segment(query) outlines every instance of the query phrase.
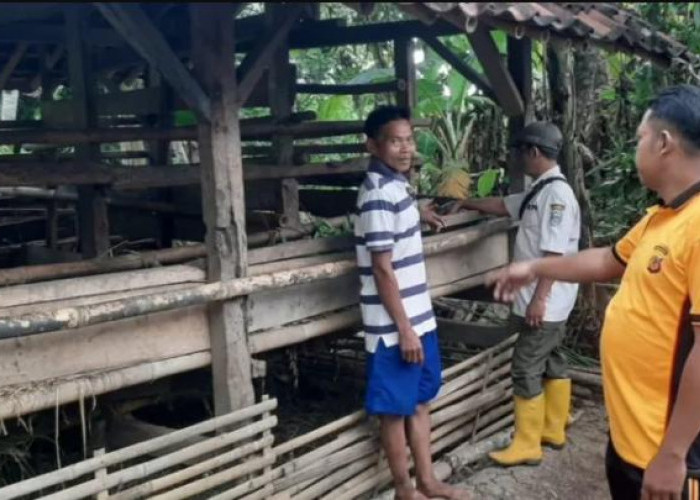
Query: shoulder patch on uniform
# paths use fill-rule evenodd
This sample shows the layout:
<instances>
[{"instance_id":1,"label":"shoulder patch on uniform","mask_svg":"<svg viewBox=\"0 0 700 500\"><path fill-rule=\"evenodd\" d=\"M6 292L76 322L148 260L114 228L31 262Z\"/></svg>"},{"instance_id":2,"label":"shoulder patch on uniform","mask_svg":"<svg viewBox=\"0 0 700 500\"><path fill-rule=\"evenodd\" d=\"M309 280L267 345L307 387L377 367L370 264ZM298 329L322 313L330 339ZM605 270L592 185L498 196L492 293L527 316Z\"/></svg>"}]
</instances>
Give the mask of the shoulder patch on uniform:
<instances>
[{"instance_id":1,"label":"shoulder patch on uniform","mask_svg":"<svg viewBox=\"0 0 700 500\"><path fill-rule=\"evenodd\" d=\"M550 212L549 225L553 227L557 226L561 223L563 219L563 215L566 208L565 204L555 203L551 203L550 206Z\"/></svg>"}]
</instances>

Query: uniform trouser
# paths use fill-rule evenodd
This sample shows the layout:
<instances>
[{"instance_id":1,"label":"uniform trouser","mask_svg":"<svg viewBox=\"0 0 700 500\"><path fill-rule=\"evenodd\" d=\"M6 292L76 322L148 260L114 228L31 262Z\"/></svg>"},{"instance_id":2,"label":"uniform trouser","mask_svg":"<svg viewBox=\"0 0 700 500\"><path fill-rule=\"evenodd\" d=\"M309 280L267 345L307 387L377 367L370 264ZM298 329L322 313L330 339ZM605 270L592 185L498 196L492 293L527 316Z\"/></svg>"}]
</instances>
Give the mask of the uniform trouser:
<instances>
[{"instance_id":1,"label":"uniform trouser","mask_svg":"<svg viewBox=\"0 0 700 500\"><path fill-rule=\"evenodd\" d=\"M522 398L530 399L542 393L543 389L543 378L552 379L558 379L567 378L567 360L560 347L565 334L566 321L558 322L544 322L540 328L534 328L528 325L522 317L511 314L509 321L509 328L512 333L519 333L514 349L511 371L514 385L514 394Z\"/></svg>"},{"instance_id":2,"label":"uniform trouser","mask_svg":"<svg viewBox=\"0 0 700 500\"><path fill-rule=\"evenodd\" d=\"M606 454L606 474L611 495L613 500L639 500L643 482L644 470L627 463L618 455L611 441L609 441ZM681 500L698 500L700 497L700 481L695 477L688 477L685 482Z\"/></svg>"}]
</instances>

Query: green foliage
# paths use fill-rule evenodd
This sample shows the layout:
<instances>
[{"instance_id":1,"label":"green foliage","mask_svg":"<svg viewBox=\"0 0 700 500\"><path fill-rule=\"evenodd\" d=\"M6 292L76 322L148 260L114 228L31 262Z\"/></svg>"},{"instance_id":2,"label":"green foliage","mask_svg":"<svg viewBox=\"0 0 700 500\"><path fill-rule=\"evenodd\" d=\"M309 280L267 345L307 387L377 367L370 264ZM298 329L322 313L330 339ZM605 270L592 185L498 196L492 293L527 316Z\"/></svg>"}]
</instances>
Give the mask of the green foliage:
<instances>
[{"instance_id":1,"label":"green foliage","mask_svg":"<svg viewBox=\"0 0 700 500\"><path fill-rule=\"evenodd\" d=\"M487 169L481 173L477 182L477 188L476 192L478 197L484 197L491 196L494 192L497 186L502 173L500 169Z\"/></svg>"}]
</instances>

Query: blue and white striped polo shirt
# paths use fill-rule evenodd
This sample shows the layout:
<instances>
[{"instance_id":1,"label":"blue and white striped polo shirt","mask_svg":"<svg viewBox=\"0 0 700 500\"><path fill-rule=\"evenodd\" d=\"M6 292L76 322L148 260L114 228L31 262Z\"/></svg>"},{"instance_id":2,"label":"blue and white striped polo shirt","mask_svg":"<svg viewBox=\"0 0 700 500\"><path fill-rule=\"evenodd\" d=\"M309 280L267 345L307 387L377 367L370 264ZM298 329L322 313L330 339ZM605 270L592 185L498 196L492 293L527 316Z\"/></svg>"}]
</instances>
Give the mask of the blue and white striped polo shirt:
<instances>
[{"instance_id":1,"label":"blue and white striped polo shirt","mask_svg":"<svg viewBox=\"0 0 700 500\"><path fill-rule=\"evenodd\" d=\"M371 266L371 252L391 251L393 266L404 308L415 331L420 336L437 328L427 284L418 208L415 200L409 192L409 184L405 176L393 170L374 157L370 162L367 175L359 190L355 226L356 251L361 283L360 301L367 351L374 353L381 338L387 347L398 345L398 329L379 298Z\"/></svg>"}]
</instances>

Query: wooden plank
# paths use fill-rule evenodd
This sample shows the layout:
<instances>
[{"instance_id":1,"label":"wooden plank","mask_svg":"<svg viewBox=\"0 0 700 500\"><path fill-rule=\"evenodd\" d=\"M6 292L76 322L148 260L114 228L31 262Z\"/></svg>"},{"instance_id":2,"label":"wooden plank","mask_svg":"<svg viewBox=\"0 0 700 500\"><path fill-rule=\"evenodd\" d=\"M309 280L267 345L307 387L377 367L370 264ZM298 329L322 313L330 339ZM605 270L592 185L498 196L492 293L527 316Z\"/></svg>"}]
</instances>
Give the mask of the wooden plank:
<instances>
[{"instance_id":1,"label":"wooden plank","mask_svg":"<svg viewBox=\"0 0 700 500\"><path fill-rule=\"evenodd\" d=\"M96 118L94 107L94 97L97 91L92 78L90 51L81 35L86 25L87 10L81 5L73 5L65 8L66 24L66 44L68 51L69 81L73 97L72 104L73 127L81 129L90 128L95 124ZM86 258L92 258L104 255L110 247L108 212L103 189L93 186L87 185L78 188L78 224L80 253ZM76 158L81 161L88 161L99 152L99 147L91 144L81 144L75 150Z\"/></svg>"},{"instance_id":2,"label":"wooden plank","mask_svg":"<svg viewBox=\"0 0 700 500\"><path fill-rule=\"evenodd\" d=\"M480 24L473 33L467 33L470 43L482 66L499 103L508 117L523 115L525 111L523 100L513 79L505 64L501 55L490 33L489 28Z\"/></svg>"},{"instance_id":3,"label":"wooden plank","mask_svg":"<svg viewBox=\"0 0 700 500\"><path fill-rule=\"evenodd\" d=\"M10 77L23 57L29 46L29 42L22 41L17 44L12 54L0 71L0 90L4 89Z\"/></svg>"},{"instance_id":4,"label":"wooden plank","mask_svg":"<svg viewBox=\"0 0 700 500\"><path fill-rule=\"evenodd\" d=\"M369 84L322 84L296 83L296 93L322 95L355 95L385 93L392 93L397 91L399 84L396 80L392 81Z\"/></svg>"},{"instance_id":5,"label":"wooden plank","mask_svg":"<svg viewBox=\"0 0 700 500\"><path fill-rule=\"evenodd\" d=\"M195 185L200 183L201 172L199 165L157 165L141 167L118 167L96 162L63 161L65 162L0 163L0 185L7 187L18 186L75 185L90 185L94 184L109 185L122 190ZM367 163L366 156L342 162L313 163L298 166L252 165L245 166L244 175L245 182L272 179L315 177L319 178L344 174L360 174L365 172Z\"/></svg>"},{"instance_id":6,"label":"wooden plank","mask_svg":"<svg viewBox=\"0 0 700 500\"><path fill-rule=\"evenodd\" d=\"M94 5L114 28L149 64L158 70L194 112L207 121L211 118L211 103L208 96L175 54L163 36L137 4L110 2L95 2Z\"/></svg>"},{"instance_id":7,"label":"wooden plank","mask_svg":"<svg viewBox=\"0 0 700 500\"><path fill-rule=\"evenodd\" d=\"M193 140L197 139L196 128L192 127L178 127L170 129L150 129L134 127L125 128L97 128L78 130L47 129L41 130L12 130L3 132L2 139L4 144L21 143L50 143L54 145L69 144L84 142L94 143L125 142L137 140ZM313 138L357 134L363 134L364 121L319 121L294 124L253 124L245 128L241 134L242 140L269 140L274 134L291 135L297 138ZM429 127L431 122L429 119L417 119L412 121L415 127Z\"/></svg>"},{"instance_id":8,"label":"wooden plank","mask_svg":"<svg viewBox=\"0 0 700 500\"><path fill-rule=\"evenodd\" d=\"M402 37L394 40L394 61L395 73L398 84L398 88L396 93L398 105L412 110L416 105L417 101L416 86L416 70L413 55L415 45L412 38L406 37Z\"/></svg>"},{"instance_id":9,"label":"wooden plank","mask_svg":"<svg viewBox=\"0 0 700 500\"><path fill-rule=\"evenodd\" d=\"M239 111L234 63L233 4L190 4L191 24L195 70L204 87L211 94L211 123L199 125L199 149L202 173L202 196L204 217L207 229L206 236L208 272L208 281L228 280L246 276L248 272L243 173L238 115ZM212 350L212 364L215 410L218 415L251 405L254 401L250 356L247 342L245 298L209 305L209 327Z\"/></svg>"},{"instance_id":10,"label":"wooden plank","mask_svg":"<svg viewBox=\"0 0 700 500\"><path fill-rule=\"evenodd\" d=\"M454 69L460 73L463 77L478 87L486 97L497 100L490 85L484 76L466 63L446 46L435 37L425 37L423 39L430 48Z\"/></svg>"},{"instance_id":11,"label":"wooden plank","mask_svg":"<svg viewBox=\"0 0 700 500\"><path fill-rule=\"evenodd\" d=\"M245 102L251 94L253 89L258 83L262 74L270 65L276 50L285 42L289 33L301 14L305 6L297 4L283 10L285 16L276 18L279 22L269 26L258 40L255 46L241 63L240 68L241 77L238 89L239 104Z\"/></svg>"}]
</instances>

